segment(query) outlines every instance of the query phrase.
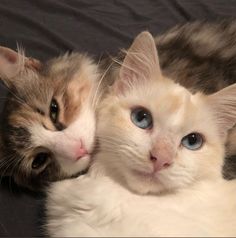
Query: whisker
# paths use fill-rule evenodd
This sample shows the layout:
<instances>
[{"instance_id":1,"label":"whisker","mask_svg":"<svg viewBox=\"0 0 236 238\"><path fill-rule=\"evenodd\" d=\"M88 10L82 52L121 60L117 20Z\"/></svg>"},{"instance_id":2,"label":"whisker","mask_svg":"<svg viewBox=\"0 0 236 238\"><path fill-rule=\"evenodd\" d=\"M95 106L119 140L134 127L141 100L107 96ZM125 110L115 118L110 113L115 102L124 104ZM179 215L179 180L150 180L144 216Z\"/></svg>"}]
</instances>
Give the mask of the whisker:
<instances>
[{"instance_id":1,"label":"whisker","mask_svg":"<svg viewBox=\"0 0 236 238\"><path fill-rule=\"evenodd\" d=\"M9 174L10 178L9 185L10 190L12 191L12 182L13 176L15 172L16 169L20 170L19 169L19 165L21 161L22 160L18 160L15 164L16 165L13 165L12 169Z\"/></svg>"},{"instance_id":2,"label":"whisker","mask_svg":"<svg viewBox=\"0 0 236 238\"><path fill-rule=\"evenodd\" d=\"M113 61L119 65L128 69L135 73L135 74L139 75L138 71L137 71L133 68L127 65L123 62L118 61L117 59L113 58Z\"/></svg>"},{"instance_id":3,"label":"whisker","mask_svg":"<svg viewBox=\"0 0 236 238\"><path fill-rule=\"evenodd\" d=\"M104 72L101 77L101 79L100 79L95 92L92 102L93 107L95 107L97 105L97 101L96 98L102 82L105 77L107 73L111 67L113 63L111 63Z\"/></svg>"},{"instance_id":4,"label":"whisker","mask_svg":"<svg viewBox=\"0 0 236 238\"><path fill-rule=\"evenodd\" d=\"M10 167L14 164L15 160L16 159L12 159L12 160L9 161L11 162L7 161L9 162L5 168L2 172L0 178L0 184L2 184L2 180L5 176L6 173Z\"/></svg>"}]
</instances>

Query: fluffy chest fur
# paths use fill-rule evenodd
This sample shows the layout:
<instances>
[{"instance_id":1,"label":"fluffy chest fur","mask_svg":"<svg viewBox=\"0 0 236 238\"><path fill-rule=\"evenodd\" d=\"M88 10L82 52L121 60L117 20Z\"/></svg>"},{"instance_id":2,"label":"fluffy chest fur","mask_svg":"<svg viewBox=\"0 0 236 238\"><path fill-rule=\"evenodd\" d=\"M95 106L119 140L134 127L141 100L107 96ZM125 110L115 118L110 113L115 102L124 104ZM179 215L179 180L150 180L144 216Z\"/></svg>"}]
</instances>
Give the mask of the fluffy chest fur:
<instances>
[{"instance_id":1,"label":"fluffy chest fur","mask_svg":"<svg viewBox=\"0 0 236 238\"><path fill-rule=\"evenodd\" d=\"M226 182L222 180L216 181L208 181L197 184L191 188L182 190L175 193L165 194L157 196L147 195L137 195L122 187L111 179L107 177L93 178L88 175L84 175L77 179L65 181L62 183L55 184L51 192L55 196L49 196L48 201L48 208L50 208L48 215L49 219L47 226L49 235L54 236L162 236L234 236L236 233L236 223L234 216L236 209L236 197L231 195L236 193L236 186L235 182ZM63 207L59 206L63 203Z\"/></svg>"}]
</instances>

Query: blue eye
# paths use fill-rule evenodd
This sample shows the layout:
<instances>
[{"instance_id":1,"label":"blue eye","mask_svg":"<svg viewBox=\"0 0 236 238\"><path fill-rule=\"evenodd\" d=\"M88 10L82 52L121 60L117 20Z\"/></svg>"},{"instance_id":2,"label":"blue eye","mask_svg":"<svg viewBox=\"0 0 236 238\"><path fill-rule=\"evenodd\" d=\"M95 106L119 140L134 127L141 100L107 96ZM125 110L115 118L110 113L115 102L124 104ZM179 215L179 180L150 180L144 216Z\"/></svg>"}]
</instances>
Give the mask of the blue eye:
<instances>
[{"instance_id":1,"label":"blue eye","mask_svg":"<svg viewBox=\"0 0 236 238\"><path fill-rule=\"evenodd\" d=\"M196 150L200 148L203 144L203 136L202 138L201 134L197 133L191 133L182 138L181 144L186 148L190 150Z\"/></svg>"},{"instance_id":2,"label":"blue eye","mask_svg":"<svg viewBox=\"0 0 236 238\"><path fill-rule=\"evenodd\" d=\"M141 107L140 107L133 109L131 112L131 121L138 127L142 129L149 129L151 128L153 124L152 117L151 113L146 109Z\"/></svg>"}]
</instances>

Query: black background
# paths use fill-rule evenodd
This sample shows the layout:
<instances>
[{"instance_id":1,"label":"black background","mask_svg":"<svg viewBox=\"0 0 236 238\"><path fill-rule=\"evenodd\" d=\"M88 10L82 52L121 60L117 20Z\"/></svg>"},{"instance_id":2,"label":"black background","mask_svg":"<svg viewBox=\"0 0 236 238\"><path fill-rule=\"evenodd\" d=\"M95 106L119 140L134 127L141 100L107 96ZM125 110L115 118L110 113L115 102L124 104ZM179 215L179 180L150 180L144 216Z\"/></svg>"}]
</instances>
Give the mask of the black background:
<instances>
[{"instance_id":1,"label":"black background","mask_svg":"<svg viewBox=\"0 0 236 238\"><path fill-rule=\"evenodd\" d=\"M26 55L43 60L62 54L66 51L77 50L81 52L87 52L98 59L105 51L114 54L121 48L127 48L135 36L142 30L148 30L155 35L163 32L176 24L197 20L206 20L213 21L221 19L236 17L236 1L230 0L185 0L89 0L0 0L0 45L16 49L17 43L26 49ZM11 185L9 189L4 186L0 186L0 236L37 236L41 235L40 226L42 220L43 202L43 196L39 195L35 195L18 189L14 192ZM0 91L0 110L4 101L2 98L6 94L1 86Z\"/></svg>"}]
</instances>

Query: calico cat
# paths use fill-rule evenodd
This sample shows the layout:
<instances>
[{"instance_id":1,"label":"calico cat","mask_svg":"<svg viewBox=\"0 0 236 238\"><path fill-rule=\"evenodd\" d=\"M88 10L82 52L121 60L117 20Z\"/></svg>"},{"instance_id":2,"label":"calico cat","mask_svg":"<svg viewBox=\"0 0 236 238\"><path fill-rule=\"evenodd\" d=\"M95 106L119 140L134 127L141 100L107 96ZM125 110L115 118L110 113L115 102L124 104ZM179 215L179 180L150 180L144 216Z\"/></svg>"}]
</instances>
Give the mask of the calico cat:
<instances>
[{"instance_id":1,"label":"calico cat","mask_svg":"<svg viewBox=\"0 0 236 238\"><path fill-rule=\"evenodd\" d=\"M99 236L103 237L126 236L174 236L222 236L227 237L236 235L236 182L224 180L221 174L225 149L224 145L228 130L234 126L236 118L236 84L227 87L211 95L206 95L199 92L194 94L164 75L160 67L154 39L148 32L143 32L136 39L128 51L123 63L117 73L115 82L99 107L97 130L100 148L88 173L77 178L52 184L48 192L47 207L47 233L51 236Z\"/></svg>"},{"instance_id":2,"label":"calico cat","mask_svg":"<svg viewBox=\"0 0 236 238\"><path fill-rule=\"evenodd\" d=\"M84 170L86 170L89 164L94 145L95 124L95 109L102 90L99 90L99 85L100 75L98 67L90 57L77 53L67 54L44 63L31 59L25 57L23 52L17 53L5 47L0 47L0 77L9 90L9 95L7 99L1 120L0 129L0 154L0 172L1 176L12 176L16 183L25 187L35 190L44 187L48 182L58 180L75 175Z\"/></svg>"}]
</instances>

